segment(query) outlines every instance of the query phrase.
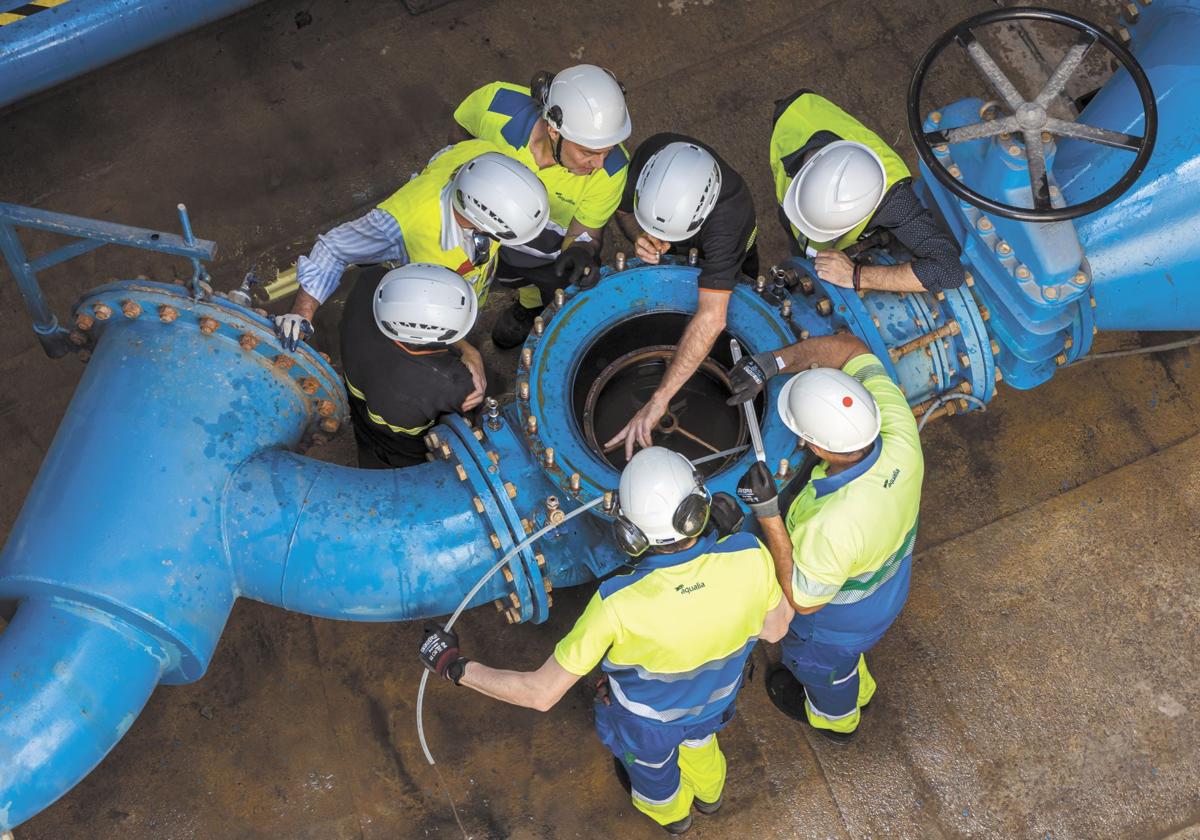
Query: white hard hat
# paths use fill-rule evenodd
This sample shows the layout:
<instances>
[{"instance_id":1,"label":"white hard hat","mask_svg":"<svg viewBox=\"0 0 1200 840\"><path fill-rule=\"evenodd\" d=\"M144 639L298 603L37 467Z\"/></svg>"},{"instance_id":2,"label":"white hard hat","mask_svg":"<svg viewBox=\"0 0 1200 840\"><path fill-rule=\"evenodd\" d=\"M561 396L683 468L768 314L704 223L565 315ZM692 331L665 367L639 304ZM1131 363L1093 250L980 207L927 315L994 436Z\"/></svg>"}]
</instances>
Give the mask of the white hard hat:
<instances>
[{"instance_id":1,"label":"white hard hat","mask_svg":"<svg viewBox=\"0 0 1200 840\"><path fill-rule=\"evenodd\" d=\"M386 273L374 293L373 312L378 329L388 338L410 344L453 343L466 336L474 324L477 314L477 300L473 289L463 277L443 266L420 263L411 263Z\"/></svg>"},{"instance_id":2,"label":"white hard hat","mask_svg":"<svg viewBox=\"0 0 1200 840\"><path fill-rule=\"evenodd\" d=\"M498 152L488 151L462 165L453 177L453 202L455 210L481 232L493 236L506 245L525 244L539 235L549 220L548 197L544 186L534 173L523 164Z\"/></svg>"},{"instance_id":3,"label":"white hard hat","mask_svg":"<svg viewBox=\"0 0 1200 840\"><path fill-rule=\"evenodd\" d=\"M590 149L601 149L613 146L627 139L631 133L631 124L622 87L609 71L593 65L583 64L563 70L556 74L550 84L543 108L543 116L565 139Z\"/></svg>"},{"instance_id":4,"label":"white hard hat","mask_svg":"<svg viewBox=\"0 0 1200 840\"><path fill-rule=\"evenodd\" d=\"M651 546L668 544L695 536L707 521L707 495L691 463L682 455L664 447L652 446L637 452L622 471L619 484L618 498L621 515L642 531ZM683 504L695 495L699 504Z\"/></svg>"},{"instance_id":5,"label":"white hard hat","mask_svg":"<svg viewBox=\"0 0 1200 840\"><path fill-rule=\"evenodd\" d=\"M803 440L833 453L853 453L875 442L881 427L881 417L877 404L870 393L858 380L842 371L830 368L816 368L798 373L785 384L778 397L777 409L786 426Z\"/></svg>"},{"instance_id":6,"label":"white hard hat","mask_svg":"<svg viewBox=\"0 0 1200 840\"><path fill-rule=\"evenodd\" d=\"M818 150L794 177L784 196L783 209L790 222L811 241L821 243L833 241L854 228L872 215L883 198L886 174L882 161L872 149L860 143L848 141L835 141Z\"/></svg>"},{"instance_id":7,"label":"white hard hat","mask_svg":"<svg viewBox=\"0 0 1200 840\"><path fill-rule=\"evenodd\" d=\"M634 213L639 226L648 234L668 242L682 241L696 233L715 205L721 189L721 170L712 154L693 143L672 142L651 156L639 175L634 198Z\"/></svg>"}]
</instances>

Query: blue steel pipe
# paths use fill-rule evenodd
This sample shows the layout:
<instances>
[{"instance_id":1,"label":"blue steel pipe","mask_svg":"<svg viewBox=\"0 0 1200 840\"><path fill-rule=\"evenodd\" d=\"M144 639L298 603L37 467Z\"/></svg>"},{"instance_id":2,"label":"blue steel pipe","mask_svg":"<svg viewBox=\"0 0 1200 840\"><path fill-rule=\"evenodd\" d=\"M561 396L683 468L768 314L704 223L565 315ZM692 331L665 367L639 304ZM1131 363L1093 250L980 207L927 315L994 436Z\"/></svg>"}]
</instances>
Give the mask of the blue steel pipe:
<instances>
[{"instance_id":1,"label":"blue steel pipe","mask_svg":"<svg viewBox=\"0 0 1200 840\"><path fill-rule=\"evenodd\" d=\"M14 102L160 42L255 4L258 0L67 0L59 5L47 8L0 27L0 107ZM24 4L0 3L0 10L9 11Z\"/></svg>"}]
</instances>

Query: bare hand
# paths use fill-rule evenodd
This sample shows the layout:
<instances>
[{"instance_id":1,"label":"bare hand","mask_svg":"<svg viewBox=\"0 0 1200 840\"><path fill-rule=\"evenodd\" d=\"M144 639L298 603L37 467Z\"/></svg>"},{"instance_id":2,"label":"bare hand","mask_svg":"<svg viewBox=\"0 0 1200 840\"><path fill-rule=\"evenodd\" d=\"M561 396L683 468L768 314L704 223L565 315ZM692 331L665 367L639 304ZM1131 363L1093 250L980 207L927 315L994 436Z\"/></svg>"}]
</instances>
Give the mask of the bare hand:
<instances>
[{"instance_id":1,"label":"bare hand","mask_svg":"<svg viewBox=\"0 0 1200 840\"><path fill-rule=\"evenodd\" d=\"M657 265L660 261L660 256L669 250L671 244L662 241L644 232L639 235L635 244L636 256L648 264Z\"/></svg>"},{"instance_id":2,"label":"bare hand","mask_svg":"<svg viewBox=\"0 0 1200 840\"><path fill-rule=\"evenodd\" d=\"M624 442L626 460L632 459L636 446L649 447L653 445L651 434L665 414L667 406L653 398L640 409L621 431L603 446L606 451Z\"/></svg>"},{"instance_id":3,"label":"bare hand","mask_svg":"<svg viewBox=\"0 0 1200 840\"><path fill-rule=\"evenodd\" d=\"M461 411L466 412L471 410L480 405L483 401L487 385L482 358L478 351L469 345L464 345L462 349L461 360L471 374L474 390L467 396L462 405Z\"/></svg>"},{"instance_id":4,"label":"bare hand","mask_svg":"<svg viewBox=\"0 0 1200 840\"><path fill-rule=\"evenodd\" d=\"M609 680L607 674L598 678L594 686L594 694L596 701L600 702L607 706L611 705L611 701L609 687Z\"/></svg>"},{"instance_id":5,"label":"bare hand","mask_svg":"<svg viewBox=\"0 0 1200 840\"><path fill-rule=\"evenodd\" d=\"M843 288L853 288L853 276L854 264L843 252L832 249L817 252L814 262L817 275L824 281Z\"/></svg>"}]
</instances>

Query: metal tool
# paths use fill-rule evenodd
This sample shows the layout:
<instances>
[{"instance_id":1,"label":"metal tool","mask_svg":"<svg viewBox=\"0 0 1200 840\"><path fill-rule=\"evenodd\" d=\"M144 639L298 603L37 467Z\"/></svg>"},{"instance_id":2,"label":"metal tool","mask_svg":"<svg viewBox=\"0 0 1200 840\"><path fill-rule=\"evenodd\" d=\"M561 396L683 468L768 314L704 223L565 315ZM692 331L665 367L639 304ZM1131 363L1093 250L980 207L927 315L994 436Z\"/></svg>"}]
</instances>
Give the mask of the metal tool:
<instances>
[{"instance_id":1,"label":"metal tool","mask_svg":"<svg viewBox=\"0 0 1200 840\"><path fill-rule=\"evenodd\" d=\"M750 436L756 457L761 463L766 463L766 456L760 429L752 400L748 400L741 405L745 413ZM735 364L743 357L740 345L736 339L730 339L730 347L732 359Z\"/></svg>"}]
</instances>

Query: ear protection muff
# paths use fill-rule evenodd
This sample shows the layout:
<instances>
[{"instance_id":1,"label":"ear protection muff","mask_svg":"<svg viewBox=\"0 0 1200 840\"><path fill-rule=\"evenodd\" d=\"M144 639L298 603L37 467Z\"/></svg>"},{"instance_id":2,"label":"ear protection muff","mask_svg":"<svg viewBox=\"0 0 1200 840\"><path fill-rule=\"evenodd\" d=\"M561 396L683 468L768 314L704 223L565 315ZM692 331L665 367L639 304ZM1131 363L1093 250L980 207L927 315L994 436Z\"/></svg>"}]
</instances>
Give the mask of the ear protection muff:
<instances>
[{"instance_id":1,"label":"ear protection muff","mask_svg":"<svg viewBox=\"0 0 1200 840\"><path fill-rule=\"evenodd\" d=\"M699 473L694 471L695 490L682 500L672 516L672 528L685 539L696 537L703 533L709 521L712 504L712 498ZM651 546L649 539L639 527L622 514L620 509L619 496L614 490L613 519L612 530L614 539L623 552L635 560L646 553Z\"/></svg>"}]
</instances>

